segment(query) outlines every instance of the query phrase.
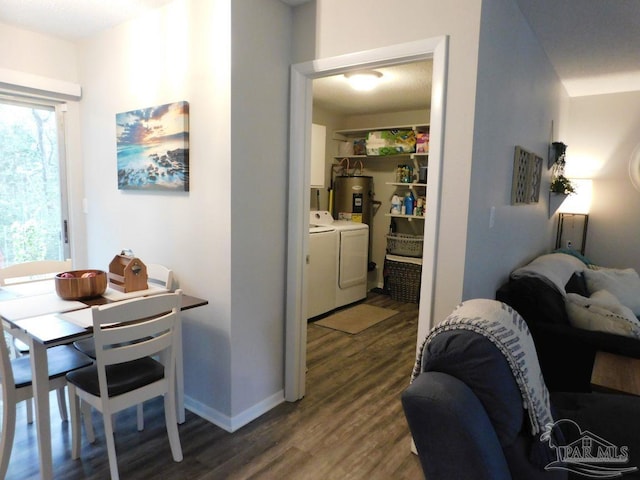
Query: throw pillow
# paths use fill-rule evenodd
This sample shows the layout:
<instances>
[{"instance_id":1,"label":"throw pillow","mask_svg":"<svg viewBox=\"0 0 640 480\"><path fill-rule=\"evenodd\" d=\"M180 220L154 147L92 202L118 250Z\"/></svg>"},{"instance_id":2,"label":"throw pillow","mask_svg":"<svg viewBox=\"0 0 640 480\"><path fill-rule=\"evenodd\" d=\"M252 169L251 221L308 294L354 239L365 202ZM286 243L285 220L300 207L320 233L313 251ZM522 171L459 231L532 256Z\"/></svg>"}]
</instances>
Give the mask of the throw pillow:
<instances>
[{"instance_id":1,"label":"throw pillow","mask_svg":"<svg viewBox=\"0 0 640 480\"><path fill-rule=\"evenodd\" d=\"M525 276L517 279L512 279L500 288L496 293L496 299L509 305L517 311L525 320L530 328L540 323L548 323L569 324L563 295L555 288L540 278Z\"/></svg>"},{"instance_id":2,"label":"throw pillow","mask_svg":"<svg viewBox=\"0 0 640 480\"><path fill-rule=\"evenodd\" d=\"M623 269L602 268L597 270L583 270L589 292L594 292L600 290L606 290L612 293L618 300L623 305L631 309L636 316L640 315L640 276L633 268Z\"/></svg>"},{"instance_id":3,"label":"throw pillow","mask_svg":"<svg viewBox=\"0 0 640 480\"><path fill-rule=\"evenodd\" d=\"M567 313L572 326L587 330L604 332L631 337L640 338L640 323L631 310L618 302L615 296L606 291L597 291L588 298L572 293L568 294L565 298Z\"/></svg>"},{"instance_id":4,"label":"throw pillow","mask_svg":"<svg viewBox=\"0 0 640 480\"><path fill-rule=\"evenodd\" d=\"M575 272L567 283L565 287L566 293L576 293L585 297L590 297L585 278L583 272Z\"/></svg>"}]
</instances>

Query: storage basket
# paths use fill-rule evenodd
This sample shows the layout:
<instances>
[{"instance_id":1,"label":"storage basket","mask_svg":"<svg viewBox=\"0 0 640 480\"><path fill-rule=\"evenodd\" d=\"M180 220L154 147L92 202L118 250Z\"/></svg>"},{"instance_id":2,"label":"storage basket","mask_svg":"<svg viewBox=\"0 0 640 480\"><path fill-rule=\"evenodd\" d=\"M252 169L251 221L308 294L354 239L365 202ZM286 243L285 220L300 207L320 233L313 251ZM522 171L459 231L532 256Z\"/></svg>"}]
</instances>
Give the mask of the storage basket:
<instances>
[{"instance_id":1,"label":"storage basket","mask_svg":"<svg viewBox=\"0 0 640 480\"><path fill-rule=\"evenodd\" d=\"M392 299L398 301L414 303L419 303L421 279L421 270L422 268L421 261L408 259L403 261L403 259L391 256L387 256L385 259L384 271L385 283Z\"/></svg>"},{"instance_id":2,"label":"storage basket","mask_svg":"<svg viewBox=\"0 0 640 480\"><path fill-rule=\"evenodd\" d=\"M423 245L424 240L423 236L407 234L394 233L387 235L387 253L394 255L417 257L422 257Z\"/></svg>"}]
</instances>

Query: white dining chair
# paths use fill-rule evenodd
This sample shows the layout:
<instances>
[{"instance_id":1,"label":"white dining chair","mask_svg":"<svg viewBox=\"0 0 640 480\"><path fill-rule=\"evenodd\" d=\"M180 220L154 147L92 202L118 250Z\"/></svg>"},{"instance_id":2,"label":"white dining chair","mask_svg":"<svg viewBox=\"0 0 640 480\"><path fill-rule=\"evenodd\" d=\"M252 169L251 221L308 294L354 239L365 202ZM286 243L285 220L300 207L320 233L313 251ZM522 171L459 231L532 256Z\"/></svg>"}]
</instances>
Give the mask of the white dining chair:
<instances>
[{"instance_id":1,"label":"white dining chair","mask_svg":"<svg viewBox=\"0 0 640 480\"><path fill-rule=\"evenodd\" d=\"M176 404L176 366L175 357L182 291L132 299L105 305L92 307L92 314L96 360L94 365L71 372L67 375L72 428L72 459L80 457L80 399L102 413L111 477L115 480L119 478L114 435L111 416L115 413L155 397L163 395L166 427L174 461L179 462L183 459L177 425Z\"/></svg>"},{"instance_id":2,"label":"white dining chair","mask_svg":"<svg viewBox=\"0 0 640 480\"><path fill-rule=\"evenodd\" d=\"M146 265L148 278L148 283L150 287L159 287L171 292L173 289L174 275L172 270L162 265L150 263Z\"/></svg>"},{"instance_id":3,"label":"white dining chair","mask_svg":"<svg viewBox=\"0 0 640 480\"><path fill-rule=\"evenodd\" d=\"M2 397L2 429L0 443L0 478L5 478L8 467L14 440L16 419L16 404L26 400L30 402L33 396L30 356L26 355L13 359L9 359L9 352L6 341L0 341L0 372ZM69 345L64 345L51 348L47 350L49 370L49 391L57 390L62 392L66 384L66 373L93 364L92 360Z\"/></svg>"},{"instance_id":4,"label":"white dining chair","mask_svg":"<svg viewBox=\"0 0 640 480\"><path fill-rule=\"evenodd\" d=\"M147 264L147 281L149 288L158 288L163 289L169 292L173 290L174 275L172 270L160 264ZM74 347L86 355L94 359L96 358L95 349L93 338L86 338L73 343ZM141 403L137 409L137 427L140 432L144 429L144 419L143 404Z\"/></svg>"},{"instance_id":5,"label":"white dining chair","mask_svg":"<svg viewBox=\"0 0 640 480\"><path fill-rule=\"evenodd\" d=\"M48 260L25 262L8 266L0 269L0 286L12 285L30 282L54 277L58 273L71 270L72 266L71 258L63 261Z\"/></svg>"},{"instance_id":6,"label":"white dining chair","mask_svg":"<svg viewBox=\"0 0 640 480\"><path fill-rule=\"evenodd\" d=\"M66 271L71 270L72 266L71 258L66 260L48 260L24 262L11 265L6 267L0 268L0 287L28 283L52 278L57 274ZM28 346L20 340L12 337L12 356L21 356L26 355L29 351ZM57 391L58 406L60 415L62 420L67 420L66 398L63 388ZM33 421L33 411L32 402L28 401L26 410L27 420L30 425Z\"/></svg>"}]
</instances>

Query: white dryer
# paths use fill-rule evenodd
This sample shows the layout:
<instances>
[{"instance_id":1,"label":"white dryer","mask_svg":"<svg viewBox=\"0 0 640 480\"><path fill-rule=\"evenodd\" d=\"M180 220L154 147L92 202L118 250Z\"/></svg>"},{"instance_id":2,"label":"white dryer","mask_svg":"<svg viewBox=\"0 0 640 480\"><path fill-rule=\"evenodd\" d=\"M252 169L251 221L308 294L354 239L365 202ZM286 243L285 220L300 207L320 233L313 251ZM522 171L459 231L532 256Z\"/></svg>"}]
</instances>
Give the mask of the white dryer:
<instances>
[{"instance_id":1,"label":"white dryer","mask_svg":"<svg viewBox=\"0 0 640 480\"><path fill-rule=\"evenodd\" d=\"M336 308L364 299L367 295L368 256L369 228L367 224L349 221L340 220L333 222L332 226L336 229L338 238L338 279L336 291Z\"/></svg>"},{"instance_id":2,"label":"white dryer","mask_svg":"<svg viewBox=\"0 0 640 480\"><path fill-rule=\"evenodd\" d=\"M369 227L363 223L341 220L335 221L329 212L323 211L310 212L310 224L330 226L336 230L336 244L337 258L336 262L337 276L334 286L335 290L335 300L334 309L366 298L367 290Z\"/></svg>"}]
</instances>

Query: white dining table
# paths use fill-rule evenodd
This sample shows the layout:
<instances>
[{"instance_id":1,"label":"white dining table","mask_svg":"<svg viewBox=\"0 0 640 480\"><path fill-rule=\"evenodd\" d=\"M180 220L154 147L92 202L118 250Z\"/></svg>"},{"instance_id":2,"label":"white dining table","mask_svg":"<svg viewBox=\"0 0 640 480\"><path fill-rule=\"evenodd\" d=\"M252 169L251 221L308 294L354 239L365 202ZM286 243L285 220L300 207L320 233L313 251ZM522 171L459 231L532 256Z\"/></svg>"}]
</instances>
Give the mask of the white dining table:
<instances>
[{"instance_id":1,"label":"white dining table","mask_svg":"<svg viewBox=\"0 0 640 480\"><path fill-rule=\"evenodd\" d=\"M33 394L35 405L37 436L39 452L41 479L53 479L50 415L48 364L47 349L58 345L67 344L92 335L92 319L90 307L119 301L129 298L166 292L166 290L152 288L146 291L132 292L128 294L108 289L102 297L83 301L70 301L59 298L55 292L54 280L41 281L0 287L0 318L9 324L11 334L29 346L32 372ZM176 398L178 422L185 423L183 363L181 326L179 321L177 334L179 339L176 354ZM183 295L182 311L209 303L199 298Z\"/></svg>"}]
</instances>

